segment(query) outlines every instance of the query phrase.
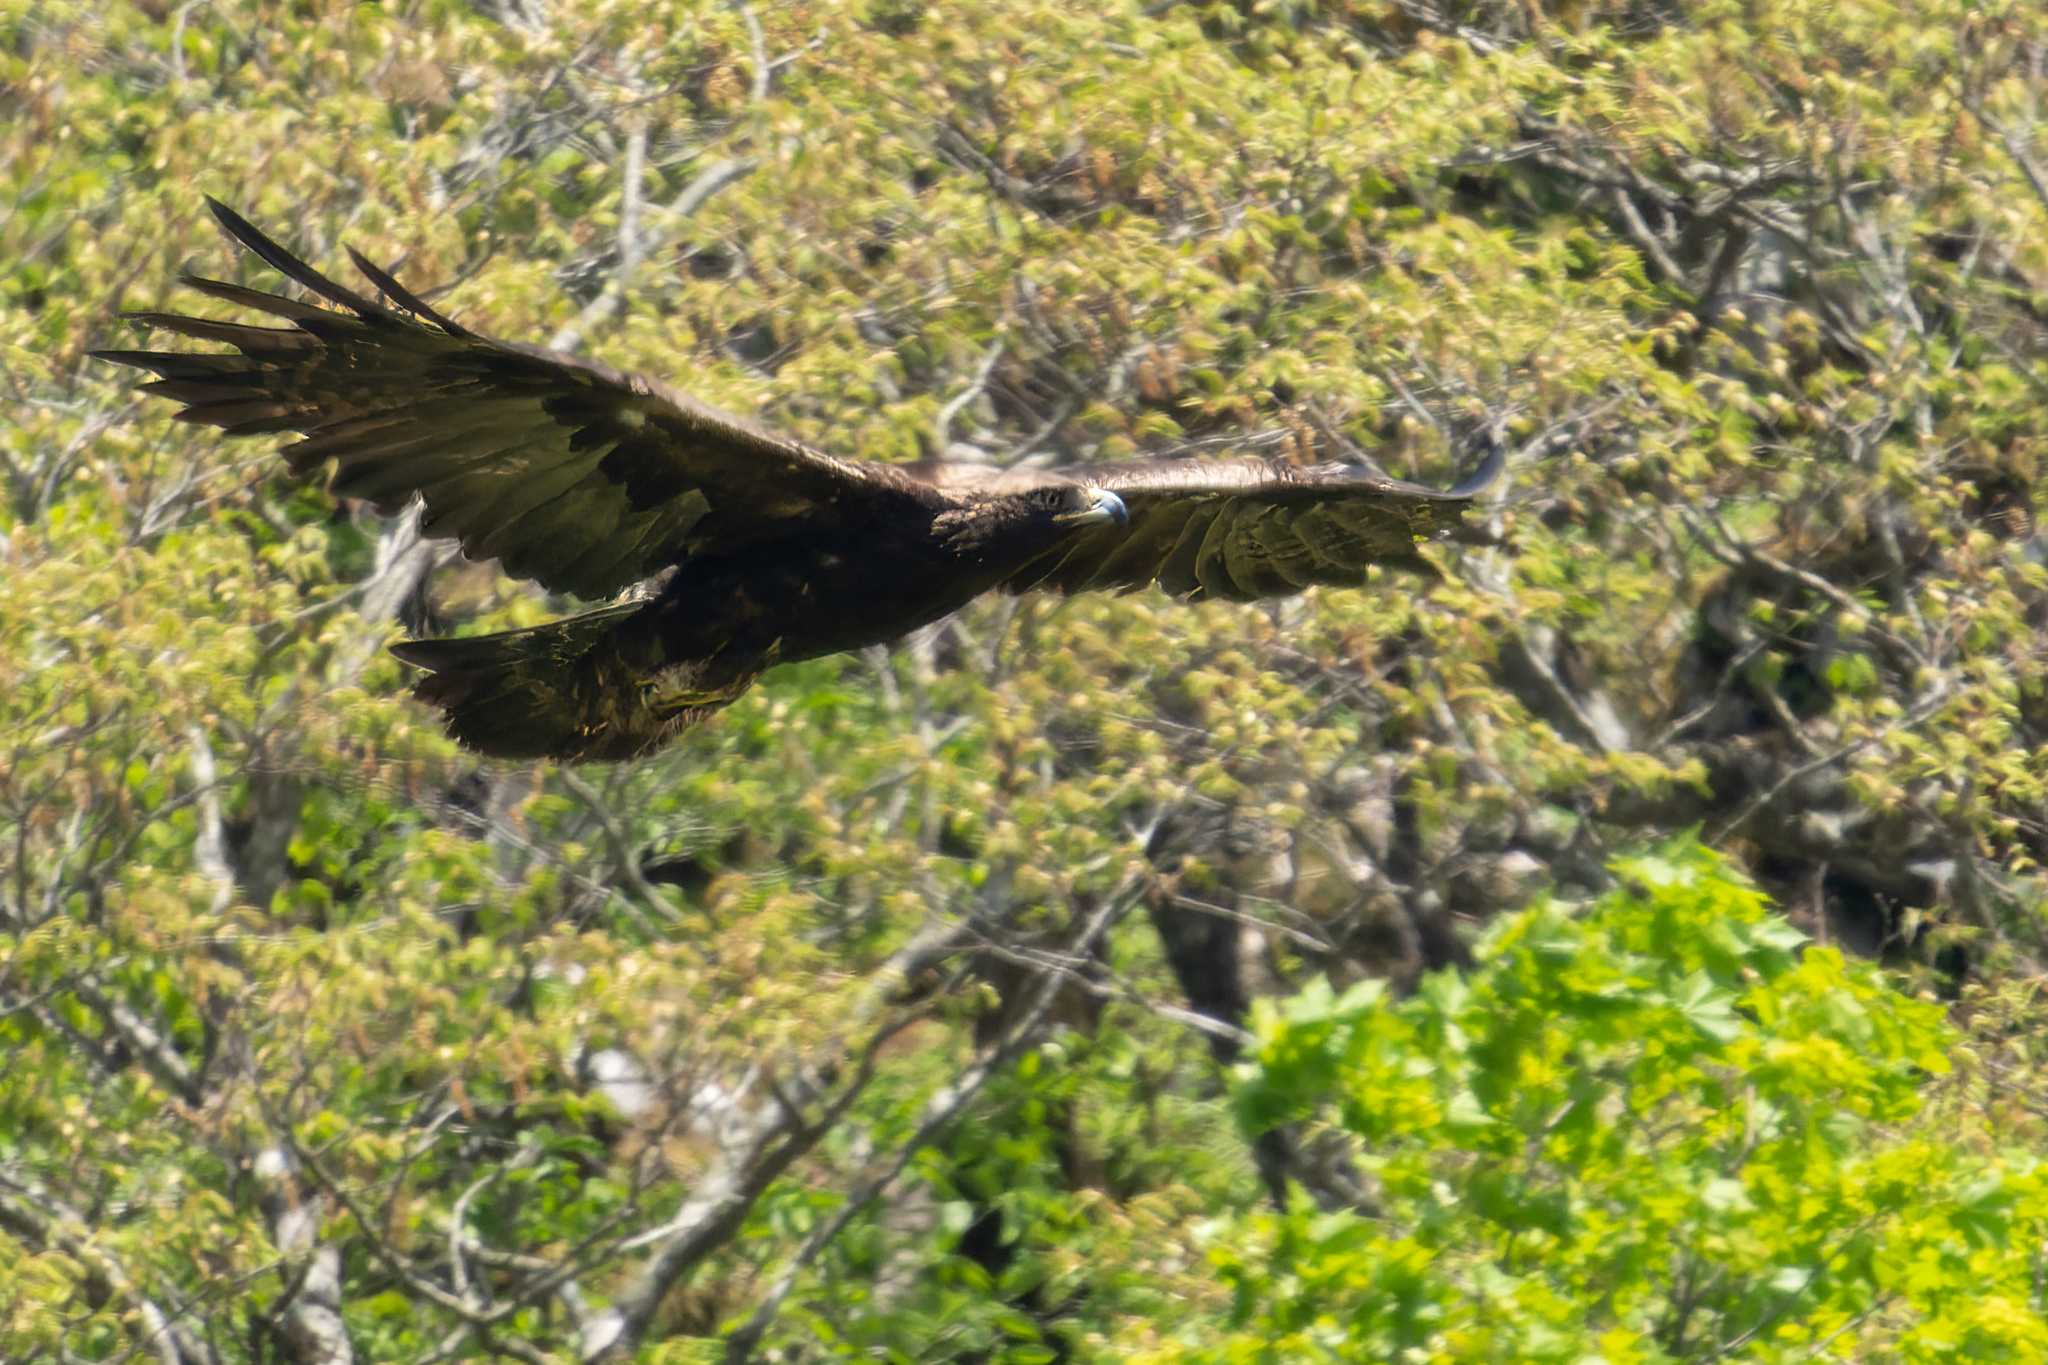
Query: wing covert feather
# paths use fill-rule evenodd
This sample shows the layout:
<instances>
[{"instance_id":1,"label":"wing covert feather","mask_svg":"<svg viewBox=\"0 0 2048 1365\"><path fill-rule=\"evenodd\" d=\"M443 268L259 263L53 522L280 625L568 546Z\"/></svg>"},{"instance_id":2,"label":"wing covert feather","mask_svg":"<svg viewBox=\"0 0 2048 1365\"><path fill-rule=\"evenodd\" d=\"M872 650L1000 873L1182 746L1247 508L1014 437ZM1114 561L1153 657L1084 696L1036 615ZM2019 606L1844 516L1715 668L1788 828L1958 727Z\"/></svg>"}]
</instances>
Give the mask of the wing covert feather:
<instances>
[{"instance_id":1,"label":"wing covert feather","mask_svg":"<svg viewBox=\"0 0 2048 1365\"><path fill-rule=\"evenodd\" d=\"M1027 566L1004 585L1014 592L1038 588L1071 593L1096 589L1131 590L1154 584L1177 598L1245 600L1289 594L1312 585L1358 585L1372 563L1416 564L1416 545L1445 535L1500 472L1504 452L1495 442L1476 473L1448 490L1401 481L1359 464L1290 465L1258 458L1143 460L991 475L1005 487L1025 477L1090 484L1118 494L1129 510L1129 526L1121 531L1098 527Z\"/></svg>"}]
</instances>

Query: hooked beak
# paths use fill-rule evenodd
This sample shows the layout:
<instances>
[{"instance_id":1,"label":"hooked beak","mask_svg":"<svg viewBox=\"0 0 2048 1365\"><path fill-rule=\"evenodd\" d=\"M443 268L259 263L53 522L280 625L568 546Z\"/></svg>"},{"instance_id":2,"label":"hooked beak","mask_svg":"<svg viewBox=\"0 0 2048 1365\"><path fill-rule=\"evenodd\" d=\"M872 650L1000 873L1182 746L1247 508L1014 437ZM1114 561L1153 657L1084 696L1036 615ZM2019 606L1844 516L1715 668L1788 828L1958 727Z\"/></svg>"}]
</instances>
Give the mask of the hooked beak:
<instances>
[{"instance_id":1,"label":"hooked beak","mask_svg":"<svg viewBox=\"0 0 2048 1365\"><path fill-rule=\"evenodd\" d=\"M1070 527L1086 527L1111 522L1120 528L1127 527L1129 520L1129 513L1123 499L1107 489L1091 488L1091 505L1083 510L1062 514L1054 518L1056 523Z\"/></svg>"}]
</instances>

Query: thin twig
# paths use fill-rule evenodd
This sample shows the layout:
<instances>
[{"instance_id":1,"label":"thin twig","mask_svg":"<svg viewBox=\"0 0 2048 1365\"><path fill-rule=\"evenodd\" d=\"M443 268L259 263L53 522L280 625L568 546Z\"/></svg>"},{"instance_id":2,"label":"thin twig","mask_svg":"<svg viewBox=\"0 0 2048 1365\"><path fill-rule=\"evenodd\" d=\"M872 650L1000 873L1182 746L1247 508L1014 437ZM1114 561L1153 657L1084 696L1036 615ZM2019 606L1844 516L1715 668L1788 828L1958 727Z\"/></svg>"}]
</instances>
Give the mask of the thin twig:
<instances>
[{"instance_id":1,"label":"thin twig","mask_svg":"<svg viewBox=\"0 0 2048 1365\"><path fill-rule=\"evenodd\" d=\"M718 191L749 174L758 164L754 158L724 158L702 171L663 211L662 217L642 235L636 232L640 249L647 255L658 249L679 224L693 214ZM617 275L573 320L550 337L549 348L560 351L572 351L581 345L587 333L620 311L626 295Z\"/></svg>"}]
</instances>

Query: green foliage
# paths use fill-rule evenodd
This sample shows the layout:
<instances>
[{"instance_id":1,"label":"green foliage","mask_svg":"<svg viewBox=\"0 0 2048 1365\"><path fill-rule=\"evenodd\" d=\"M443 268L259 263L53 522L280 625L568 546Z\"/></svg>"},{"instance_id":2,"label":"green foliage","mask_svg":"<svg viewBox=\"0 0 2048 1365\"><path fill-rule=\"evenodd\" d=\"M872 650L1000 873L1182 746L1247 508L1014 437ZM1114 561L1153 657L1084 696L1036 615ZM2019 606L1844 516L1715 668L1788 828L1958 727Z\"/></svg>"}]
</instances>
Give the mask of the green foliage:
<instances>
[{"instance_id":1,"label":"green foliage","mask_svg":"<svg viewBox=\"0 0 2048 1365\"><path fill-rule=\"evenodd\" d=\"M0 1358L280 1359L344 1337L356 1359L583 1355L668 1248L678 1259L622 1353L706 1360L765 1309L757 1353L793 1359L1217 1354L1429 1357L2035 1353L2040 1193L2018 1150L2043 1148L2048 579L2037 533L2048 394L2048 131L2038 108L2040 4L1839 0L848 4L0 0ZM1500 422L1515 458L1476 539L1424 550L1436 571L1257 607L1119 599L987 601L894 652L785 668L659 761L610 770L480 767L448 745L381 647L401 633L526 625L570 609L480 566L422 558L400 523L285 476L269 441L223 442L174 424L82 353L134 341L118 310L191 305L180 270L274 284L218 240L198 196L218 194L337 274L346 241L493 335L571 344L861 458L1366 454L1395 475L1448 479L1476 429ZM1799 949L1750 891L1686 851L1638 862L1609 897L1609 857L1697 826L1821 944ZM1215 1058L1242 1044L1243 1000L1326 975L1342 987L1261 1012L1257 1078L1227 1094ZM1319 1154L1345 1145L1379 1186L1380 1211L1255 1213L1270 1181L1339 1209L1357 1190ZM1465 984L1422 968L1546 885L1562 900L1496 926ZM1876 984L1865 955L1950 992L1949 1020ZM1005 1256L971 1254L993 1211Z\"/></svg>"},{"instance_id":2,"label":"green foliage","mask_svg":"<svg viewBox=\"0 0 2048 1365\"><path fill-rule=\"evenodd\" d=\"M1329 1107L1378 1193L1375 1213L1321 1212L1306 1201L1211 1232L1211 1258L1236 1292L1231 1341L1158 1359L1657 1361L1684 1359L2037 1359L2048 1346L2039 1280L2041 1236L2048 1231L2048 1183L2036 1157L2006 1146L1981 1111L1959 1132L1926 1096L1959 1040L1937 1004L1901 994L1871 968L1809 943L1719 859L1691 844L1617 863L1618 890L1587 906L1548 902L1495 924L1472 972L1430 975L1411 998L1393 1001L1376 981L1336 993L1324 982L1256 1010L1257 1047L1235 1091L1241 1119L1251 1134Z\"/></svg>"}]
</instances>

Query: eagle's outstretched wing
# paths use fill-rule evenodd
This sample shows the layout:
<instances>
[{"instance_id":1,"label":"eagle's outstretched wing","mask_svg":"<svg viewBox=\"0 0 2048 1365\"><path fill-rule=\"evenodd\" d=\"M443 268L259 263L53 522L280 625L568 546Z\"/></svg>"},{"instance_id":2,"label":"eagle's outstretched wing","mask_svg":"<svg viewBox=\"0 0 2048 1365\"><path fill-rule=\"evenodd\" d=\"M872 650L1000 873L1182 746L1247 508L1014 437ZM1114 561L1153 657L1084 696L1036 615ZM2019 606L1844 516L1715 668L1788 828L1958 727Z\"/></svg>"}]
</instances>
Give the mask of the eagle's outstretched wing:
<instances>
[{"instance_id":1,"label":"eagle's outstretched wing","mask_svg":"<svg viewBox=\"0 0 2048 1365\"><path fill-rule=\"evenodd\" d=\"M1357 464L1294 465L1259 458L1138 460L1036 470L993 470L960 465L908 467L949 492L1013 493L1042 482L1080 482L1114 492L1128 507L1129 527L1098 526L1024 565L1001 585L1011 591L1135 590L1156 583L1169 594L1191 600L1214 598L1239 601L1291 594L1311 585L1359 585L1372 563L1416 564L1415 546L1457 526L1470 503L1499 474L1505 455L1496 441L1480 469L1456 487L1444 491L1402 481Z\"/></svg>"},{"instance_id":2,"label":"eagle's outstretched wing","mask_svg":"<svg viewBox=\"0 0 2048 1365\"><path fill-rule=\"evenodd\" d=\"M144 389L185 403L180 420L213 425L232 435L298 431L306 437L283 452L296 473L334 464L332 489L396 512L416 494L424 498L423 532L457 538L471 559L499 558L508 573L585 597L605 597L689 555L720 552L786 533L789 521L873 523L892 512L930 514L933 492L884 465L842 460L675 392L655 381L540 348L483 338L445 317L354 252L356 265L396 307L386 306L323 277L218 201L207 200L225 231L275 268L339 310L188 275L184 282L213 297L284 319L289 327L261 327L152 312L133 316L184 336L229 344L238 354L100 350L95 356L157 374Z\"/></svg>"}]
</instances>

